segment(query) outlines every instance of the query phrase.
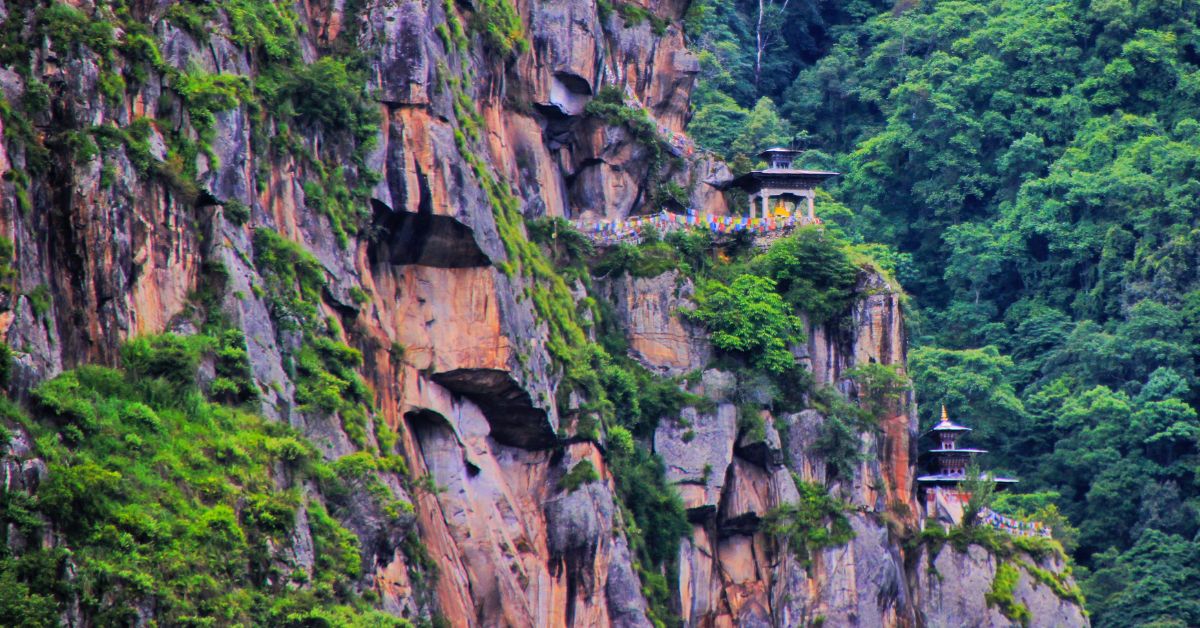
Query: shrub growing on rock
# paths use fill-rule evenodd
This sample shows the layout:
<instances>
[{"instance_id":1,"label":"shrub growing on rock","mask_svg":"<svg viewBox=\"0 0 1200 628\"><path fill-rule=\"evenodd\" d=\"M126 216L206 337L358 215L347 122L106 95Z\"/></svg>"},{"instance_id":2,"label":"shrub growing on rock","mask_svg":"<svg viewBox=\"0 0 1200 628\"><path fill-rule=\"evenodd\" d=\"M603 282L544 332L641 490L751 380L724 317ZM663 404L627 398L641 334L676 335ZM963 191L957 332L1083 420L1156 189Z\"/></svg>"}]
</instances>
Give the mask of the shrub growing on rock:
<instances>
[{"instance_id":1,"label":"shrub growing on rock","mask_svg":"<svg viewBox=\"0 0 1200 628\"><path fill-rule=\"evenodd\" d=\"M794 359L788 347L803 340L802 320L794 314L776 290L776 282L769 278L748 274L737 277L729 286L710 281L699 296L699 306L688 315L707 326L711 332L711 342L716 348L742 355L757 367L773 374L780 374L794 367Z\"/></svg>"}]
</instances>

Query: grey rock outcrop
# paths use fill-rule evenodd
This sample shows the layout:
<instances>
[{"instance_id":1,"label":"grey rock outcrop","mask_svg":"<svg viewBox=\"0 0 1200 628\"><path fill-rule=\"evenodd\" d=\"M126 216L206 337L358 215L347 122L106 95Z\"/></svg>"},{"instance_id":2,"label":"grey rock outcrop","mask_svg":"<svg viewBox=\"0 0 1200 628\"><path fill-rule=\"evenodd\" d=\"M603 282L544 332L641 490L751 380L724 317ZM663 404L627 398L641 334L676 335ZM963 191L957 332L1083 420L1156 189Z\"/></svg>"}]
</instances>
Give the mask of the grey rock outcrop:
<instances>
[{"instance_id":1,"label":"grey rock outcrop","mask_svg":"<svg viewBox=\"0 0 1200 628\"><path fill-rule=\"evenodd\" d=\"M999 559L978 545L970 545L964 554L946 546L931 559L926 548L918 554L917 584L920 601L918 611L926 625L939 627L960 626L978 627L991 626L1019 626L1020 623L1006 617L997 606L989 605L982 594L992 590ZM1089 622L1078 605L1071 601L1059 598L1049 586L1038 582L1025 568L1017 565L1018 579L1012 594L1013 601L1028 609L1032 626L1065 627L1087 626ZM1015 559L1027 563L1035 563L1029 556L1019 555ZM1061 571L1062 564L1045 564L1056 571Z\"/></svg>"},{"instance_id":2,"label":"grey rock outcrop","mask_svg":"<svg viewBox=\"0 0 1200 628\"><path fill-rule=\"evenodd\" d=\"M733 449L737 426L737 409L731 403L718 404L714 414L699 414L695 408L684 408L679 421L663 420L655 432L654 447L665 463L667 480L676 484L692 518L703 519L715 513L733 456Z\"/></svg>"}]
</instances>

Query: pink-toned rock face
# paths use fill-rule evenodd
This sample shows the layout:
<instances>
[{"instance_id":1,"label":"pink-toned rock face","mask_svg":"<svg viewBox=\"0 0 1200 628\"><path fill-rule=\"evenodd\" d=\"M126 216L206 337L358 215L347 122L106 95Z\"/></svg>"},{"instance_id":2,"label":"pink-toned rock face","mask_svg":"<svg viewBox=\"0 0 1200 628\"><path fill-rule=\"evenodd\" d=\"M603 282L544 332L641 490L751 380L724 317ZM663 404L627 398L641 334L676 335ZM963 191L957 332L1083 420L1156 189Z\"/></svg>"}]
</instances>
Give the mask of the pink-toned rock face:
<instances>
[{"instance_id":1,"label":"pink-toned rock face","mask_svg":"<svg viewBox=\"0 0 1200 628\"><path fill-rule=\"evenodd\" d=\"M632 355L648 368L656 372L677 375L705 368L712 357L712 351L703 329L681 319L679 310L693 307L689 299L694 291L691 281L673 271L651 278L636 278L625 275L605 281L601 289L614 304L615 313L626 332Z\"/></svg>"},{"instance_id":2,"label":"pink-toned rock face","mask_svg":"<svg viewBox=\"0 0 1200 628\"><path fill-rule=\"evenodd\" d=\"M896 545L888 526L915 528L921 515L915 501L910 451L915 437L915 405L909 395L891 404L878 419L881 430L860 434L862 451L870 452L849 477L832 476L820 445L826 417L814 409L775 417L769 412L759 413L760 428L753 434L746 431L731 400L747 392L733 374L709 369L691 389L710 398L717 410L706 415L687 407L678 418L662 421L653 442L695 525L691 540L681 546L675 599L688 626L750 625L801 626L823 616L830 625L914 626L918 609L908 586L903 550ZM625 332L631 357L658 373L678 374L703 369L714 355L702 331L681 320L678 311L690 307L691 283L672 272L652 278L615 277L598 282L600 293L613 302L615 315ZM834 336L824 327L809 326L807 345L798 351L819 384L853 391L845 373L856 365L870 363L904 366L906 348L899 293L877 276L866 273L858 289L863 296L851 311L851 331ZM855 512L848 515L855 537L849 544L818 551L806 566L761 531L762 520L772 509L800 499L794 479L830 486L833 494L853 505Z\"/></svg>"},{"instance_id":3,"label":"pink-toned rock face","mask_svg":"<svg viewBox=\"0 0 1200 628\"><path fill-rule=\"evenodd\" d=\"M500 178L517 186L520 197L527 202L528 212L553 216L564 216L573 215L567 201L568 189L559 165L566 148L551 149L543 140L544 132L543 125L535 116L516 114L501 107L488 107L483 112L487 130L486 137L493 160L500 169ZM542 6L555 3L538 3Z\"/></svg>"},{"instance_id":4,"label":"pink-toned rock face","mask_svg":"<svg viewBox=\"0 0 1200 628\"><path fill-rule=\"evenodd\" d=\"M603 30L592 0L567 0L559 2L529 2L528 6L532 54L522 62L526 75L531 77L535 102L552 107L567 115L579 115L598 86L601 65L603 61Z\"/></svg>"},{"instance_id":5,"label":"pink-toned rock face","mask_svg":"<svg viewBox=\"0 0 1200 628\"><path fill-rule=\"evenodd\" d=\"M434 268L423 266L402 266L392 272L376 276L375 288L380 297L391 303L384 324L396 331L396 340L405 346L406 361L416 367L441 372L464 368L507 369L512 352L511 341L500 331L500 312L496 296L495 269L488 267L460 269Z\"/></svg>"},{"instance_id":6,"label":"pink-toned rock face","mask_svg":"<svg viewBox=\"0 0 1200 628\"><path fill-rule=\"evenodd\" d=\"M847 546L827 549L812 557L812 564L807 570L758 529L760 519L772 508L799 499L792 476L783 461L804 481L826 483L827 466L817 446L825 418L811 410L777 418L765 413L760 437L741 436L717 501L719 508L711 524L721 537L714 548L695 539L681 550L680 605L688 611L689 625L743 625L761 620L764 625L802 625L820 616L837 625L905 625L913 611L902 592L896 597L879 597L879 590L904 590L904 565L891 548L887 530L868 516L851 515L856 538ZM862 360L903 360L903 329L887 319L895 294L867 296L854 311L859 333L843 346L829 343L823 329L811 329L808 355L827 383L840 383L840 373ZM881 436L864 435L864 450L871 451L879 439L902 450L904 466L893 470L887 458L864 463L854 478L836 480L835 491L867 511L886 511L891 500L911 502L907 453L910 441L909 400L890 417L885 417L885 430ZM725 395L728 387L706 376L705 393ZM881 471L886 479L883 485L863 480ZM775 432L775 424L786 430L786 439ZM682 485L683 495L700 487ZM881 605L860 603L860 599L879 600ZM783 448L777 458L773 448Z\"/></svg>"},{"instance_id":7,"label":"pink-toned rock face","mask_svg":"<svg viewBox=\"0 0 1200 628\"><path fill-rule=\"evenodd\" d=\"M718 404L713 414L700 414L693 408L685 408L679 420L663 419L654 434L654 448L665 464L667 480L677 485L685 506L694 517L710 517L720 503L729 467L733 459L733 450L737 429L736 409L731 403Z\"/></svg>"},{"instance_id":8,"label":"pink-toned rock face","mask_svg":"<svg viewBox=\"0 0 1200 628\"><path fill-rule=\"evenodd\" d=\"M772 495L771 477L767 471L757 465L735 458L729 472L729 478L720 508L719 515L722 522L722 530L726 533L752 533L756 531L758 524L770 509L778 505Z\"/></svg>"},{"instance_id":9,"label":"pink-toned rock face","mask_svg":"<svg viewBox=\"0 0 1200 628\"><path fill-rule=\"evenodd\" d=\"M855 365L873 363L899 366L903 371L906 361L906 337L900 307L901 295L878 275L868 274L857 288L865 296L852 308L853 340L846 346L832 340L827 329L810 327L804 355L818 385L831 385L846 388L843 373ZM861 503L903 504L909 514L905 516L906 524L917 524L911 452L916 436L915 402L909 394L890 406L886 416L877 417L883 430L878 437L880 456L878 461L885 485L862 484Z\"/></svg>"},{"instance_id":10,"label":"pink-toned rock face","mask_svg":"<svg viewBox=\"0 0 1200 628\"><path fill-rule=\"evenodd\" d=\"M160 206L156 212L146 216L134 216L134 241L133 262L138 271L130 299L130 308L134 324L129 335L151 334L166 329L169 321L183 310L195 285L195 279L198 275L201 256L196 242L184 234L190 231L189 218L172 212ZM102 233L96 233L97 242L104 237Z\"/></svg>"},{"instance_id":11,"label":"pink-toned rock face","mask_svg":"<svg viewBox=\"0 0 1200 628\"><path fill-rule=\"evenodd\" d=\"M440 490L420 496L422 534L432 554L450 571L448 578L438 579L438 597L443 610L455 625L595 626L615 623L604 594L612 578L629 581L628 552L612 543L614 507L610 480L599 452L590 443L571 446L562 462L550 463L551 452L531 452L497 445L491 438L487 421L480 409L427 382L417 384L405 397L426 405L406 411L406 430L422 467L413 471L428 474ZM581 460L588 460L599 472L602 480L571 491L559 488L558 479ZM611 564L614 551L625 567ZM644 606L633 605L634 616L644 612Z\"/></svg>"}]
</instances>

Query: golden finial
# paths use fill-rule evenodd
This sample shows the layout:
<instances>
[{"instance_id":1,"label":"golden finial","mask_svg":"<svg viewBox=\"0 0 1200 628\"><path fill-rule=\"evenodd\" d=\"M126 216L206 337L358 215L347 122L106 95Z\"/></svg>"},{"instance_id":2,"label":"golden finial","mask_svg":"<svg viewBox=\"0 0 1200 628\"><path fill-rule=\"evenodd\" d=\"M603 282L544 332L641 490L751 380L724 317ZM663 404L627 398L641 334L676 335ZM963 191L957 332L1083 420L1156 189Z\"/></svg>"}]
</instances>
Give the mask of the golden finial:
<instances>
[{"instance_id":1,"label":"golden finial","mask_svg":"<svg viewBox=\"0 0 1200 628\"><path fill-rule=\"evenodd\" d=\"M944 404L941 407L941 421L944 422L948 422L948 416L946 408Z\"/></svg>"}]
</instances>

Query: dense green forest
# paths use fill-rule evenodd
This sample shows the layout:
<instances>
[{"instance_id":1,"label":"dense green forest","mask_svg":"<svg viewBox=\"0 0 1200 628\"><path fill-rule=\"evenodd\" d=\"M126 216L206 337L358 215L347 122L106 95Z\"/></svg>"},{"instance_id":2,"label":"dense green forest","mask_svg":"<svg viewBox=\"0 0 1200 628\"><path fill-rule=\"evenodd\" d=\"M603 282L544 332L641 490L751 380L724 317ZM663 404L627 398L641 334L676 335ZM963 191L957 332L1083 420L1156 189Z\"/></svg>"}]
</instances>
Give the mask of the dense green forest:
<instances>
[{"instance_id":1,"label":"dense green forest","mask_svg":"<svg viewBox=\"0 0 1200 628\"><path fill-rule=\"evenodd\" d=\"M953 1L697 0L688 12L688 33L704 67L689 132L704 146L721 153L738 169L750 165L754 150L770 143L807 149L806 164L842 171L824 211L853 239L890 246L901 281L913 297L911 370L926 427L940 403L977 428L973 444L993 450L985 463L1021 477L1020 492L1037 494L1009 501L1010 506L1056 504L1078 530L1074 552L1095 623L1102 626L1200 625L1200 540L1197 536L1200 357L1200 69L1200 3L1183 0L975 0Z\"/></svg>"}]
</instances>

